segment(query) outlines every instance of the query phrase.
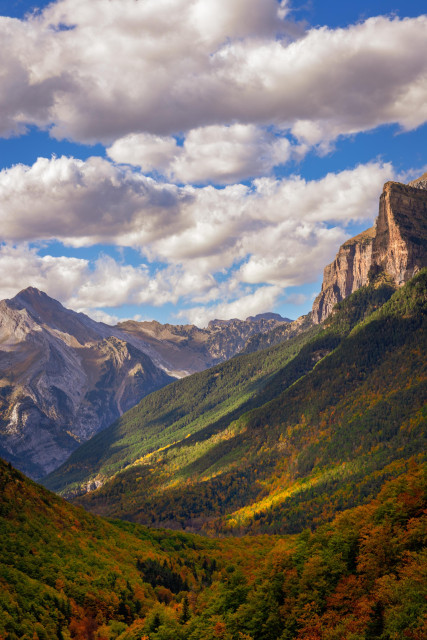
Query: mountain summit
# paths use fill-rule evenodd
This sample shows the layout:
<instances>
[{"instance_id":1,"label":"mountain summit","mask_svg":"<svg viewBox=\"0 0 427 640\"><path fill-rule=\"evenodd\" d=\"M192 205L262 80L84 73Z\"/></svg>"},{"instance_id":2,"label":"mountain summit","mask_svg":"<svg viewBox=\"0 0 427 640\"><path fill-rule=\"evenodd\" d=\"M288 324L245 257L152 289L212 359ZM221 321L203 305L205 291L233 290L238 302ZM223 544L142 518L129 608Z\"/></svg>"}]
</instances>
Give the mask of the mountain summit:
<instances>
[{"instance_id":1,"label":"mountain summit","mask_svg":"<svg viewBox=\"0 0 427 640\"><path fill-rule=\"evenodd\" d=\"M379 214L374 227L345 242L340 248L334 261L325 268L322 288L313 305L312 318L315 323L320 323L330 314L336 303L344 299L372 279L380 276L386 278L397 286L401 286L423 267L427 266L427 173L407 185L395 182L387 182L384 186L379 205Z\"/></svg>"}]
</instances>

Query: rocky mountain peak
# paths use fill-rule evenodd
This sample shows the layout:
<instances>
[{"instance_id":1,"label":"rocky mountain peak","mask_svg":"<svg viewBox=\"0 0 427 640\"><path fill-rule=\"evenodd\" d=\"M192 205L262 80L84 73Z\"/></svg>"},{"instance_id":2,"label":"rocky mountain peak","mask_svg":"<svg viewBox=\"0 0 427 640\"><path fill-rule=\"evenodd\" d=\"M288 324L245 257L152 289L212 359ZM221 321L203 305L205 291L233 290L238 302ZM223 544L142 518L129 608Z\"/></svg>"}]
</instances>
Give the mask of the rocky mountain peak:
<instances>
[{"instance_id":1,"label":"rocky mountain peak","mask_svg":"<svg viewBox=\"0 0 427 640\"><path fill-rule=\"evenodd\" d=\"M39 324L68 335L72 336L82 345L89 341L98 340L102 339L111 334L106 325L94 321L83 313L78 313L72 310L66 308L58 301L36 288L31 286L22 290L13 298L5 301L9 308L20 311L25 310L33 320Z\"/></svg>"},{"instance_id":2,"label":"rocky mountain peak","mask_svg":"<svg viewBox=\"0 0 427 640\"><path fill-rule=\"evenodd\" d=\"M427 190L427 173L426 171L423 175L416 179L408 183L408 186L420 189L424 189Z\"/></svg>"},{"instance_id":3,"label":"rocky mountain peak","mask_svg":"<svg viewBox=\"0 0 427 640\"><path fill-rule=\"evenodd\" d=\"M323 321L331 312L336 303L342 300L380 274L385 274L389 281L393 281L396 286L401 286L427 264L427 173L407 185L391 181L385 183L380 199L378 216L375 226L347 241L340 248L334 261L325 268L322 288L313 305L312 319L315 324Z\"/></svg>"}]
</instances>

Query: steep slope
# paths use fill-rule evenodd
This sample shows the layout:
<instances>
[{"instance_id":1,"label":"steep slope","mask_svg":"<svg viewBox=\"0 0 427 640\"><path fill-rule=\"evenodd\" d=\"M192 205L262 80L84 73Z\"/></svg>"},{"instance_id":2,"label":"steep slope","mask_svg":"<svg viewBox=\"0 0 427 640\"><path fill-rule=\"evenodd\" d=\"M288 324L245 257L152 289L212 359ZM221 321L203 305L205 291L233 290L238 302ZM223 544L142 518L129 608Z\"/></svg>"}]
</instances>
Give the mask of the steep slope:
<instances>
[{"instance_id":1,"label":"steep slope","mask_svg":"<svg viewBox=\"0 0 427 640\"><path fill-rule=\"evenodd\" d=\"M173 636L178 639L190 614L183 615L185 593L192 592L195 600L197 592L209 585L221 569L229 564L230 558L250 576L276 540L265 537L249 541L239 540L218 541L164 531L152 531L131 524L107 522L69 504L28 479L0 459L0 638L10 640L23 639L48 640L88 640L116 638L137 620L141 624L148 616L147 625L155 614L169 617L175 632Z\"/></svg>"},{"instance_id":2,"label":"steep slope","mask_svg":"<svg viewBox=\"0 0 427 640\"><path fill-rule=\"evenodd\" d=\"M334 305L361 287L367 284L369 280L379 276L387 278L400 287L421 269L427 265L427 193L425 175L407 185L395 182L387 182L384 186L379 205L379 214L374 227L349 240L341 246L334 262L325 268L322 288L313 305L312 316L313 322L320 323L331 313Z\"/></svg>"},{"instance_id":3,"label":"steep slope","mask_svg":"<svg viewBox=\"0 0 427 640\"><path fill-rule=\"evenodd\" d=\"M156 400L166 391L156 392L89 444L84 445L63 467L45 481L50 487L68 492L88 487L91 466L99 458L97 481L105 483L98 490L80 497L78 501L90 510L150 524L209 531L252 531L295 532L313 523L328 519L336 511L364 501L377 492L385 479L404 466L408 457L425 449L426 338L427 275L425 271L397 292L389 285L363 288L341 303L324 328L304 344L299 344L295 356L278 368L253 399L260 408L226 414L215 420L196 412L178 382L166 389L180 401L178 416L170 402L161 403L162 413L156 413ZM189 378L192 399L197 403L200 394L205 397L205 406L214 407L217 378L231 381L222 365L212 370ZM258 367L274 353L281 353L292 345L291 341L266 351L233 359L226 365L242 366L250 357L258 359ZM199 386L200 375L205 375L204 384Z\"/></svg>"},{"instance_id":4,"label":"steep slope","mask_svg":"<svg viewBox=\"0 0 427 640\"><path fill-rule=\"evenodd\" d=\"M40 477L59 465L79 444L110 423L148 393L168 383L172 380L164 371L157 368L145 353L123 340L109 336L109 328L85 316L66 309L59 303L36 289L30 288L23 291L13 299L0 301L0 450L3 456L35 478Z\"/></svg>"},{"instance_id":5,"label":"steep slope","mask_svg":"<svg viewBox=\"0 0 427 640\"><path fill-rule=\"evenodd\" d=\"M162 419L150 423L150 410L156 394L150 396L117 423L73 455L64 467L46 480L49 487L66 490L66 481L84 487L91 461L100 458L98 480L105 483L98 490L77 498L78 502L94 512L122 517L148 524L214 532L235 531L296 532L309 525L327 519L336 511L362 502L376 493L385 479L404 466L407 458L426 449L427 349L427 273L425 269L376 311L369 313L390 296L393 289L387 286L362 288L341 304L325 328L273 376L255 398L259 408L227 415L216 421L194 413L177 382L167 388L182 398L181 415L192 417L180 423L169 404L164 405ZM198 378L197 374L190 381L195 401L198 396ZM224 370L218 368L209 372L211 386ZM261 367L266 351L255 354ZM243 362L250 356L240 356L235 362ZM123 463L128 466L114 477ZM210 387L206 380L204 392Z\"/></svg>"},{"instance_id":6,"label":"steep slope","mask_svg":"<svg viewBox=\"0 0 427 640\"><path fill-rule=\"evenodd\" d=\"M374 274L384 272L399 286L406 282L423 267L427 266L427 191L419 186L419 182L414 183L418 186L411 186L393 182L389 182L384 185L383 192L380 198L379 214L376 227L376 234L372 250L372 269Z\"/></svg>"},{"instance_id":7,"label":"steep slope","mask_svg":"<svg viewBox=\"0 0 427 640\"><path fill-rule=\"evenodd\" d=\"M321 291L315 300L312 311L313 321L319 323L329 316L335 304L350 295L368 282L368 274L371 267L373 242L375 237L375 228L371 228L352 238L341 246L333 263L325 267Z\"/></svg>"},{"instance_id":8,"label":"steep slope","mask_svg":"<svg viewBox=\"0 0 427 640\"><path fill-rule=\"evenodd\" d=\"M281 368L298 354L301 349L320 328L311 326L307 331L283 344L268 350L260 358L257 353L239 356L210 369L177 381L163 389L149 395L136 407L105 430L80 447L63 465L42 481L46 486L67 496L83 493L94 488L123 468L161 448L185 440L190 441L191 436L206 440L248 409L263 403L260 392ZM309 353L293 374L295 380L306 367L311 368L314 363Z\"/></svg>"}]
</instances>

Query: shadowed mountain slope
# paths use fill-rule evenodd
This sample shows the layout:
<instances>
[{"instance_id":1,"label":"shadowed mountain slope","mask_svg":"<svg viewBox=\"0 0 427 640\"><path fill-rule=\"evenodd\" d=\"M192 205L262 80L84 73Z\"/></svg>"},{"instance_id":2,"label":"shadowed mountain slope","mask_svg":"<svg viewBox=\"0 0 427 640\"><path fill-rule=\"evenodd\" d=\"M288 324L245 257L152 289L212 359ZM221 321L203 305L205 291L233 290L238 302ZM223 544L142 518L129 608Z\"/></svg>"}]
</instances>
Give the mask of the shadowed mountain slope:
<instances>
[{"instance_id":1,"label":"shadowed mountain slope","mask_svg":"<svg viewBox=\"0 0 427 640\"><path fill-rule=\"evenodd\" d=\"M297 532L310 524L329 519L336 511L364 502L377 493L385 479L404 468L408 458L426 450L426 342L427 274L425 270L398 291L386 284L362 288L339 305L324 327L257 354L239 356L211 370L176 383L149 396L116 423L74 453L64 466L45 480L48 486L69 495L89 489L94 481L103 486L76 500L95 513L112 515L148 524L214 532ZM260 370L274 357L276 361L257 388L242 388L230 407L218 402L218 389L240 390L232 374L233 369L247 381L247 364Z\"/></svg>"}]
</instances>

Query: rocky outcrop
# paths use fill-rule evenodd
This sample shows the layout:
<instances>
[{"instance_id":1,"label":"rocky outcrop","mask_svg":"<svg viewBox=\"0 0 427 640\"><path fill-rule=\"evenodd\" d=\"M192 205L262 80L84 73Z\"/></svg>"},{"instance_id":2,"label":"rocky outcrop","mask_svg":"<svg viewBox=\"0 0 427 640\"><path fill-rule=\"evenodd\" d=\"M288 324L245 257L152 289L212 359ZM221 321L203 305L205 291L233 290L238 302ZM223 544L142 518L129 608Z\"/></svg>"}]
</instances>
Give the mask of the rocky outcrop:
<instances>
[{"instance_id":1,"label":"rocky outcrop","mask_svg":"<svg viewBox=\"0 0 427 640\"><path fill-rule=\"evenodd\" d=\"M329 315L336 304L367 283L371 262L373 243L375 235L375 228L373 227L349 240L341 246L334 261L325 268L321 292L314 301L312 313L313 323L320 323Z\"/></svg>"},{"instance_id":2,"label":"rocky outcrop","mask_svg":"<svg viewBox=\"0 0 427 640\"><path fill-rule=\"evenodd\" d=\"M380 198L379 213L375 226L353 238L342 245L334 261L325 268L322 288L313 305L312 318L314 323L320 323L330 314L337 303L378 276L384 277L397 286L401 286L416 274L419 270L427 265L427 173L407 185L395 182L388 182L384 185L383 192Z\"/></svg>"},{"instance_id":3,"label":"rocky outcrop","mask_svg":"<svg viewBox=\"0 0 427 640\"><path fill-rule=\"evenodd\" d=\"M419 186L423 184L423 178L413 182L412 186L394 182L387 182L380 198L379 214L376 226L376 233L372 253L372 274L385 273L397 286L401 286L411 278L422 268L427 265L427 191Z\"/></svg>"}]
</instances>

